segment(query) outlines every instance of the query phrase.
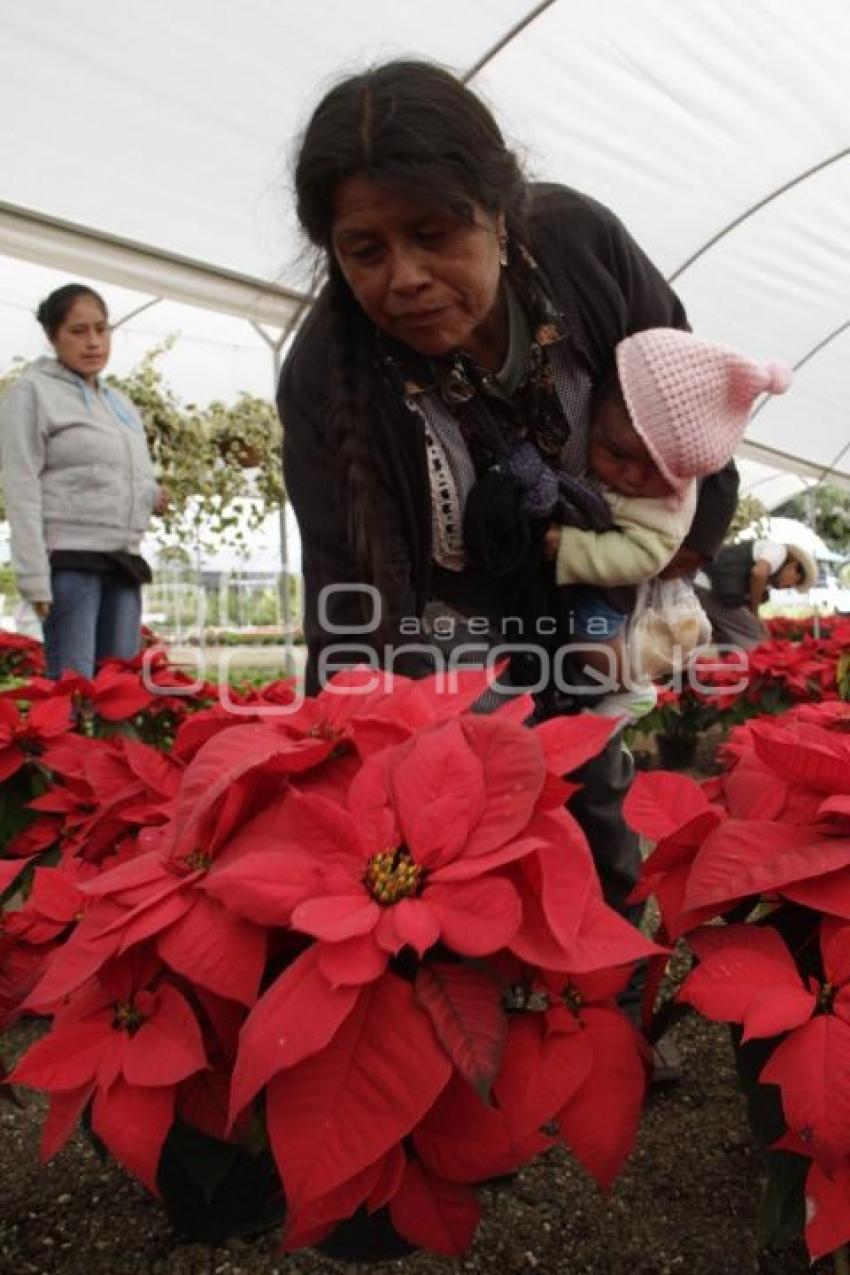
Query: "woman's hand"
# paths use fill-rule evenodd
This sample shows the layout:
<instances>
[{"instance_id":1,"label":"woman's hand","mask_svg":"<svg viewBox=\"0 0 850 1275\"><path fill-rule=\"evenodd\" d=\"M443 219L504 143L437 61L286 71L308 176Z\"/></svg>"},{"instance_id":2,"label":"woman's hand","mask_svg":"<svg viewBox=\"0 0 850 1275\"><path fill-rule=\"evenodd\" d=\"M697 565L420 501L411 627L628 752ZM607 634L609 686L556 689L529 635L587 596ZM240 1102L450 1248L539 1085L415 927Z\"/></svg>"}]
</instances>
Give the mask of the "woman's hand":
<instances>
[{"instance_id":1,"label":"woman's hand","mask_svg":"<svg viewBox=\"0 0 850 1275\"><path fill-rule=\"evenodd\" d=\"M171 495L170 491L166 486L158 484L156 497L153 510L154 514L159 515L167 511L171 503Z\"/></svg>"},{"instance_id":2,"label":"woman's hand","mask_svg":"<svg viewBox=\"0 0 850 1275\"><path fill-rule=\"evenodd\" d=\"M43 620L47 618L51 608L51 603L46 601L38 601L31 604L38 617Z\"/></svg>"}]
</instances>

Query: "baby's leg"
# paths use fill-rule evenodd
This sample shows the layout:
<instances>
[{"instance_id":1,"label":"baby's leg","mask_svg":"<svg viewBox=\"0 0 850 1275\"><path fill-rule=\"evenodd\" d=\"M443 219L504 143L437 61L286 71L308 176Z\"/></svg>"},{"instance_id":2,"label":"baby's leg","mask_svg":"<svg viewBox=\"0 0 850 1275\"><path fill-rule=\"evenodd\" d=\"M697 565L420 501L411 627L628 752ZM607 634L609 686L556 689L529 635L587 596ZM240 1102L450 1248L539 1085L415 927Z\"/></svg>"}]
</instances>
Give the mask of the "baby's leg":
<instances>
[{"instance_id":1,"label":"baby's leg","mask_svg":"<svg viewBox=\"0 0 850 1275\"><path fill-rule=\"evenodd\" d=\"M597 674L601 689L610 694L622 688L625 672L625 644L624 639L626 616L611 606L601 591L587 586L569 589L570 621L577 663Z\"/></svg>"},{"instance_id":2,"label":"baby's leg","mask_svg":"<svg viewBox=\"0 0 850 1275\"><path fill-rule=\"evenodd\" d=\"M590 710L599 715L621 718L624 723L644 715L655 706L656 692L651 683L637 685L632 683L627 663L625 640L626 616L609 605L605 596L596 590L582 588L573 590L572 609L573 630L579 649L576 653L582 663L600 678L600 688L606 691L605 697Z\"/></svg>"}]
</instances>

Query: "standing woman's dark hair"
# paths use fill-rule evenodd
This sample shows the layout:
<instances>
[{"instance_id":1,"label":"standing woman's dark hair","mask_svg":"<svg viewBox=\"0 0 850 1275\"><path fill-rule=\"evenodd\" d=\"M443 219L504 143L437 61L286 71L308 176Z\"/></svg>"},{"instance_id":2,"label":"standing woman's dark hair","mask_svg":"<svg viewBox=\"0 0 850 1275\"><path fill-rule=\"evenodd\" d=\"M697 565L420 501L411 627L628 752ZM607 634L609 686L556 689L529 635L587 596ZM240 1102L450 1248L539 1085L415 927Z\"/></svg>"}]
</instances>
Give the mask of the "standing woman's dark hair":
<instances>
[{"instance_id":1,"label":"standing woman's dark hair","mask_svg":"<svg viewBox=\"0 0 850 1275\"><path fill-rule=\"evenodd\" d=\"M522 233L526 189L521 169L486 105L452 74L431 63L395 60L344 81L330 91L316 109L304 133L294 172L298 218L310 241L327 255L330 306L333 314L332 345L327 358L331 369L330 425L350 499L352 542L367 578L380 586L383 574L380 558L381 529L375 525L374 474L369 445L369 424L377 407L364 388L373 358L372 329L352 295L335 260L331 243L336 191L352 176L364 177L401 193L445 208L460 220L472 223L476 205L491 214L503 213L509 237Z\"/></svg>"},{"instance_id":2,"label":"standing woman's dark hair","mask_svg":"<svg viewBox=\"0 0 850 1275\"><path fill-rule=\"evenodd\" d=\"M105 318L109 318L107 307L102 297L94 290L88 286L76 283L70 283L53 291L40 303L36 312L36 318L49 340L52 340L67 318L69 313L76 302L84 297L95 302L101 309Z\"/></svg>"}]
</instances>

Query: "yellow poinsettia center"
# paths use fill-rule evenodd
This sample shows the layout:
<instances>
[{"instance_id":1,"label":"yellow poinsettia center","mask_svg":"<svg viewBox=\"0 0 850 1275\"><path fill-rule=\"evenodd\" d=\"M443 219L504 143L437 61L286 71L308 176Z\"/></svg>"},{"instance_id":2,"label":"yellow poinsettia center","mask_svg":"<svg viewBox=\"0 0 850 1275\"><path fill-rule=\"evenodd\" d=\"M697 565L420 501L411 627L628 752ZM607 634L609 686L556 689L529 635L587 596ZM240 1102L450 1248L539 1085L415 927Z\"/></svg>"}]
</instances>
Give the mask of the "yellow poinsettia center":
<instances>
[{"instance_id":1,"label":"yellow poinsettia center","mask_svg":"<svg viewBox=\"0 0 850 1275\"><path fill-rule=\"evenodd\" d=\"M417 894L421 885L422 868L415 863L409 851L404 846L394 850L389 850L375 855L370 859L365 878L366 885L375 900L382 905L390 905L403 898Z\"/></svg>"},{"instance_id":2,"label":"yellow poinsettia center","mask_svg":"<svg viewBox=\"0 0 850 1275\"><path fill-rule=\"evenodd\" d=\"M583 1005L583 1000L579 992L572 984L568 984L563 993L563 999L566 1006L574 1015L578 1015Z\"/></svg>"},{"instance_id":3,"label":"yellow poinsettia center","mask_svg":"<svg viewBox=\"0 0 850 1275\"><path fill-rule=\"evenodd\" d=\"M319 722L314 725L308 733L311 738L321 739L327 741L333 741L339 738L343 734L341 730L326 722Z\"/></svg>"},{"instance_id":4,"label":"yellow poinsettia center","mask_svg":"<svg viewBox=\"0 0 850 1275\"><path fill-rule=\"evenodd\" d=\"M195 850L185 856L183 860L184 865L190 872L199 871L207 871L210 867L212 863L212 856L199 850Z\"/></svg>"},{"instance_id":5,"label":"yellow poinsettia center","mask_svg":"<svg viewBox=\"0 0 850 1275\"><path fill-rule=\"evenodd\" d=\"M502 1008L509 1013L537 1013L546 1012L550 1007L550 999L546 992L532 987L530 983L525 982L508 985L502 992Z\"/></svg>"},{"instance_id":6,"label":"yellow poinsettia center","mask_svg":"<svg viewBox=\"0 0 850 1275\"><path fill-rule=\"evenodd\" d=\"M144 1021L144 1016L141 1012L131 1001L119 1001L114 1006L114 1013L112 1023L113 1029L126 1031L132 1035L140 1028Z\"/></svg>"},{"instance_id":7,"label":"yellow poinsettia center","mask_svg":"<svg viewBox=\"0 0 850 1275\"><path fill-rule=\"evenodd\" d=\"M329 755L332 761L346 755L350 750L350 743L344 736L344 731L327 723L316 723L308 733L309 737L327 742L336 742L336 745Z\"/></svg>"},{"instance_id":8,"label":"yellow poinsettia center","mask_svg":"<svg viewBox=\"0 0 850 1275\"><path fill-rule=\"evenodd\" d=\"M818 1006L823 1013L830 1013L834 1012L834 1002L837 988L829 982L825 982L820 988L818 996Z\"/></svg>"}]
</instances>

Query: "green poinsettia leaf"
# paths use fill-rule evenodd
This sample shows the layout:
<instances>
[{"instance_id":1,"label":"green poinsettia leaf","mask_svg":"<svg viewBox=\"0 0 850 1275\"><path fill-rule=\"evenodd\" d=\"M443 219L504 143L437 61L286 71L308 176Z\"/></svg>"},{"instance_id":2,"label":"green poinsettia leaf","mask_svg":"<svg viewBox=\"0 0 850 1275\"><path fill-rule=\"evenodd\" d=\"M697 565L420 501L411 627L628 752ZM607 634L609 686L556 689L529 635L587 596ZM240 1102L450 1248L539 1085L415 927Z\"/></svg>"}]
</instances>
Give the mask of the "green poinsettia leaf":
<instances>
[{"instance_id":1,"label":"green poinsettia leaf","mask_svg":"<svg viewBox=\"0 0 850 1275\"><path fill-rule=\"evenodd\" d=\"M756 1229L759 1245L773 1250L786 1248L802 1237L805 1221L805 1183L810 1161L805 1157L786 1151L771 1151L765 1154L766 1175L756 1217Z\"/></svg>"}]
</instances>

